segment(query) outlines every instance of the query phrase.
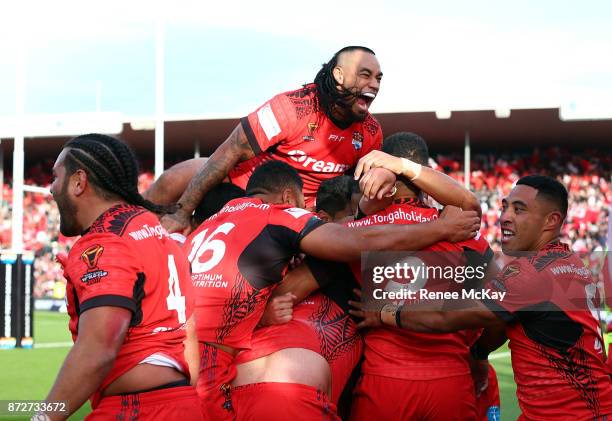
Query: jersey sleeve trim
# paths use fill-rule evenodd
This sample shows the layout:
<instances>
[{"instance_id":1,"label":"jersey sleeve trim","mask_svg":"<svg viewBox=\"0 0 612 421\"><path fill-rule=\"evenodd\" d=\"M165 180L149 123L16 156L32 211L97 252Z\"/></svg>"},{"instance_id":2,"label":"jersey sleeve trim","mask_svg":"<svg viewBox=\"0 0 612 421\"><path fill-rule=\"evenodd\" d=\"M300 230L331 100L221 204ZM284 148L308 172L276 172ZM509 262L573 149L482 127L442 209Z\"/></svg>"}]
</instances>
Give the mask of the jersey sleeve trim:
<instances>
[{"instance_id":1,"label":"jersey sleeve trim","mask_svg":"<svg viewBox=\"0 0 612 421\"><path fill-rule=\"evenodd\" d=\"M305 225L303 229L300 232L298 236L298 243L307 235L315 229L325 224L326 222L322 220L317 217L313 216L309 220Z\"/></svg>"},{"instance_id":2,"label":"jersey sleeve trim","mask_svg":"<svg viewBox=\"0 0 612 421\"><path fill-rule=\"evenodd\" d=\"M136 304L133 299L124 296L116 295L112 295L99 295L85 301L80 304L80 315L87 310L98 307L108 306L115 307L120 307L125 308L129 310L133 313L135 313L137 309Z\"/></svg>"},{"instance_id":3,"label":"jersey sleeve trim","mask_svg":"<svg viewBox=\"0 0 612 421\"><path fill-rule=\"evenodd\" d=\"M511 323L517 321L517 316L502 307L497 301L493 300L482 300L482 303L492 312L499 318L506 323Z\"/></svg>"},{"instance_id":4,"label":"jersey sleeve trim","mask_svg":"<svg viewBox=\"0 0 612 421\"><path fill-rule=\"evenodd\" d=\"M248 141L253 150L255 155L259 155L262 151L262 150L256 138L252 128L249 122L248 117L242 117L240 121Z\"/></svg>"}]
</instances>

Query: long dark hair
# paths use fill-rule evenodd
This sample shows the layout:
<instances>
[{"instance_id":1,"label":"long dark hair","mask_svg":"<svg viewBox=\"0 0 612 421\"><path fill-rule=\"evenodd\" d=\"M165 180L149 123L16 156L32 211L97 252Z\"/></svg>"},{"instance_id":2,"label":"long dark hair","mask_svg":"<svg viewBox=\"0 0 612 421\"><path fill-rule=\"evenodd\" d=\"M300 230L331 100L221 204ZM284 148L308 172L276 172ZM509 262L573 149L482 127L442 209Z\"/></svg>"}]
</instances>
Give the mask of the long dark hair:
<instances>
[{"instance_id":1,"label":"long dark hair","mask_svg":"<svg viewBox=\"0 0 612 421\"><path fill-rule=\"evenodd\" d=\"M362 51L375 55L374 51L366 47L360 46L348 46L337 51L329 61L323 64L321 68L315 77L314 81L318 94L318 108L330 118L332 109L336 106L345 106L349 101L353 99L356 93L346 90L340 90L336 87L337 83L333 75L333 69L337 66L339 56L345 52Z\"/></svg>"}]
</instances>

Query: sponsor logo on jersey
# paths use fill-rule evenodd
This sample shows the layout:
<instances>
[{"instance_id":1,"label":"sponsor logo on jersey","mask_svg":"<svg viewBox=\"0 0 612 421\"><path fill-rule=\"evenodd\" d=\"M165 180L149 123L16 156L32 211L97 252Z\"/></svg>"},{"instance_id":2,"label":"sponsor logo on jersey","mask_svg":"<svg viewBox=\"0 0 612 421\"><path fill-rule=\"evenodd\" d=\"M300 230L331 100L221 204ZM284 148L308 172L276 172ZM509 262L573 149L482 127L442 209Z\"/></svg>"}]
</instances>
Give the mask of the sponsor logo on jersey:
<instances>
[{"instance_id":1,"label":"sponsor logo on jersey","mask_svg":"<svg viewBox=\"0 0 612 421\"><path fill-rule=\"evenodd\" d=\"M520 274L520 266L518 265L511 264L506 267L503 272L502 277L504 279L505 279L516 276Z\"/></svg>"},{"instance_id":2,"label":"sponsor logo on jersey","mask_svg":"<svg viewBox=\"0 0 612 421\"><path fill-rule=\"evenodd\" d=\"M244 210L248 208L255 208L263 210L266 210L270 208L270 205L266 204L259 204L248 202L244 202L237 205L227 205L222 208L218 213L219 214L231 212L235 212ZM212 215L214 216L218 214Z\"/></svg>"},{"instance_id":3,"label":"sponsor logo on jersey","mask_svg":"<svg viewBox=\"0 0 612 421\"><path fill-rule=\"evenodd\" d=\"M308 134L305 136L303 136L303 140L306 141L313 141L315 140L314 136L314 132L318 126L317 125L316 123L308 123Z\"/></svg>"},{"instance_id":4,"label":"sponsor logo on jersey","mask_svg":"<svg viewBox=\"0 0 612 421\"><path fill-rule=\"evenodd\" d=\"M81 281L87 284L94 284L100 282L102 278L107 276L109 272L102 270L96 270L94 271L88 272L81 277Z\"/></svg>"},{"instance_id":5,"label":"sponsor logo on jersey","mask_svg":"<svg viewBox=\"0 0 612 421\"><path fill-rule=\"evenodd\" d=\"M287 153L290 158L291 159L296 162L302 164L302 167L310 169L315 172L334 173L343 173L347 171L350 167L350 165L344 164L328 161L318 160L307 155L304 151L298 150L292 150Z\"/></svg>"},{"instance_id":6,"label":"sponsor logo on jersey","mask_svg":"<svg viewBox=\"0 0 612 421\"><path fill-rule=\"evenodd\" d=\"M560 265L554 266L556 267L551 267L550 271L551 271L553 275L557 276L567 274L574 274L586 278L588 278L592 275L589 269L585 267L579 267L572 263L570 264Z\"/></svg>"},{"instance_id":7,"label":"sponsor logo on jersey","mask_svg":"<svg viewBox=\"0 0 612 421\"><path fill-rule=\"evenodd\" d=\"M83 252L81 256L81 260L87 265L88 269L92 270L97 268L97 263L104 250L104 247L96 244L90 247Z\"/></svg>"},{"instance_id":8,"label":"sponsor logo on jersey","mask_svg":"<svg viewBox=\"0 0 612 421\"><path fill-rule=\"evenodd\" d=\"M222 274L206 273L192 273L191 278L193 286L197 288L228 288L229 284L228 282L223 280Z\"/></svg>"},{"instance_id":9,"label":"sponsor logo on jersey","mask_svg":"<svg viewBox=\"0 0 612 421\"><path fill-rule=\"evenodd\" d=\"M155 237L162 239L163 236L167 234L166 230L159 224L155 226L150 226L147 224L145 224L139 229L128 233L129 236L135 240L138 241L150 238Z\"/></svg>"},{"instance_id":10,"label":"sponsor logo on jersey","mask_svg":"<svg viewBox=\"0 0 612 421\"><path fill-rule=\"evenodd\" d=\"M96 244L90 247L84 251L81 255L81 260L88 266L88 271L81 277L81 281L88 284L92 284L100 282L101 278L105 277L109 274L107 272L98 268L98 261L104 250L104 247Z\"/></svg>"},{"instance_id":11,"label":"sponsor logo on jersey","mask_svg":"<svg viewBox=\"0 0 612 421\"><path fill-rule=\"evenodd\" d=\"M514 277L520 274L520 265L516 264L510 264L504 268L502 273L491 281L491 286L499 291L506 292L507 290L505 283L506 280L512 277Z\"/></svg>"},{"instance_id":12,"label":"sponsor logo on jersey","mask_svg":"<svg viewBox=\"0 0 612 421\"><path fill-rule=\"evenodd\" d=\"M363 142L363 135L359 132L353 132L352 145L354 146L355 150L359 150L362 148Z\"/></svg>"},{"instance_id":13,"label":"sponsor logo on jersey","mask_svg":"<svg viewBox=\"0 0 612 421\"><path fill-rule=\"evenodd\" d=\"M330 134L328 138L329 141L340 142L344 140L345 138L346 137L334 134Z\"/></svg>"},{"instance_id":14,"label":"sponsor logo on jersey","mask_svg":"<svg viewBox=\"0 0 612 421\"><path fill-rule=\"evenodd\" d=\"M428 216L414 210L406 211L402 209L398 209L394 211L386 214L377 214L371 215L366 218L359 220L350 222L346 225L350 227L357 227L368 226L378 224L393 224L397 221L406 221L420 223L429 222L438 218L436 214Z\"/></svg>"}]
</instances>

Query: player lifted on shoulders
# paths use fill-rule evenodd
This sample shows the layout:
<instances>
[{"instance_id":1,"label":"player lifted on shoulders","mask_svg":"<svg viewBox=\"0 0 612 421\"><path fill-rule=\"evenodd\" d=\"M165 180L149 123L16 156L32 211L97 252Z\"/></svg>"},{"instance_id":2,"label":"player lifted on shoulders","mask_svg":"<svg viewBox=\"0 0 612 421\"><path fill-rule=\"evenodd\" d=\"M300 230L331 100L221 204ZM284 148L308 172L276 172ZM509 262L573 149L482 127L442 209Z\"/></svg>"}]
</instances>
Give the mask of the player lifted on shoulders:
<instances>
[{"instance_id":1,"label":"player lifted on shoulders","mask_svg":"<svg viewBox=\"0 0 612 421\"><path fill-rule=\"evenodd\" d=\"M379 123L369 114L368 109L378 93L382 76L379 63L373 51L365 47L349 46L338 51L328 63L324 64L313 82L297 90L276 95L252 113L242 119L230 135L208 159L195 159L181 163L168 171L147 191L146 197L156 202L173 201L179 198L168 194L168 190L183 192L179 202L181 209L172 215L165 216L161 223L171 232L188 230L188 223L191 213L204 195L215 185L226 179L244 189L255 168L264 161L273 159L285 162L297 170L304 181L304 191L306 206L313 209L317 189L321 181L343 174L355 165L359 159L373 149L378 149L382 140L382 132Z\"/></svg>"}]
</instances>

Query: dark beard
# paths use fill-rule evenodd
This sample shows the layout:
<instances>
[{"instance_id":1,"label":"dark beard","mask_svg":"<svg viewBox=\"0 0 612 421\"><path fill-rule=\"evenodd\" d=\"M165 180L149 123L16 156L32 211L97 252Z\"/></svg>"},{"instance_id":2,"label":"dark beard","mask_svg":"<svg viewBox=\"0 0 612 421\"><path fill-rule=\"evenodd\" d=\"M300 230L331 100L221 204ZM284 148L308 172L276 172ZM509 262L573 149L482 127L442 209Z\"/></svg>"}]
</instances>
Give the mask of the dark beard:
<instances>
[{"instance_id":1,"label":"dark beard","mask_svg":"<svg viewBox=\"0 0 612 421\"><path fill-rule=\"evenodd\" d=\"M76 208L71 204L69 209L60 210L60 230L61 234L67 237L71 237L80 235L81 231L76 222Z\"/></svg>"},{"instance_id":2,"label":"dark beard","mask_svg":"<svg viewBox=\"0 0 612 421\"><path fill-rule=\"evenodd\" d=\"M349 92L344 96L336 99L336 103L332 105L329 113L326 113L327 117L338 127L342 129L346 129L356 122L362 121L365 119L361 116L357 115L353 112L352 107L357 98L357 97Z\"/></svg>"},{"instance_id":3,"label":"dark beard","mask_svg":"<svg viewBox=\"0 0 612 421\"><path fill-rule=\"evenodd\" d=\"M367 116L367 114L362 115L358 114L353 111L353 107L362 92L355 87L343 90L343 95L339 101L338 106L341 108L343 116L343 121L349 125L356 122L361 122L365 120Z\"/></svg>"},{"instance_id":4,"label":"dark beard","mask_svg":"<svg viewBox=\"0 0 612 421\"><path fill-rule=\"evenodd\" d=\"M62 187L62 192L53 196L57 204L60 216L60 230L61 234L67 237L71 237L80 235L82 230L78 225L76 216L77 212L76 206L71 201L66 193L67 190L68 178Z\"/></svg>"}]
</instances>

